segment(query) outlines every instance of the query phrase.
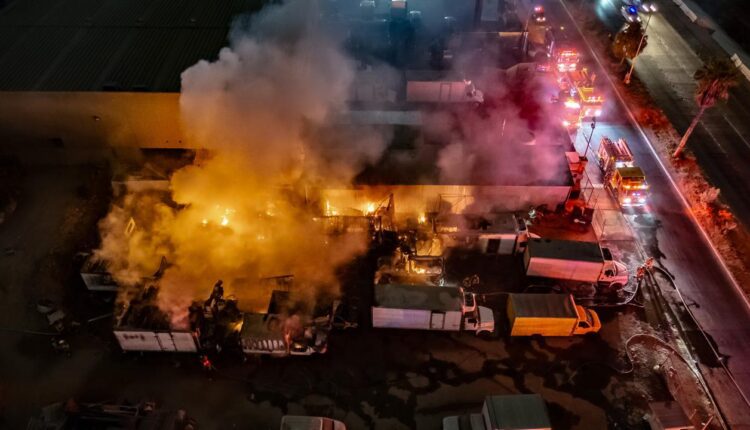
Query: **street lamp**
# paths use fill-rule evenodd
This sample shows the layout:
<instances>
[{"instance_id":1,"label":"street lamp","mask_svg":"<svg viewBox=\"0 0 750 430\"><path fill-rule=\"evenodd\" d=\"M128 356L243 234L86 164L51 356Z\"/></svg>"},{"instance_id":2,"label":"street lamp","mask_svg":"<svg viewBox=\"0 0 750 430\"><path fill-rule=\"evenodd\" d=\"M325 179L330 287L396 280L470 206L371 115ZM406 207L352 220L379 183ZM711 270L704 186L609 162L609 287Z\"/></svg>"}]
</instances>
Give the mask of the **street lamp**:
<instances>
[{"instance_id":1,"label":"street lamp","mask_svg":"<svg viewBox=\"0 0 750 430\"><path fill-rule=\"evenodd\" d=\"M629 84L631 79L632 74L634 70L634 66L642 48L643 42L646 36L646 34L650 21L651 17L653 16L653 12L648 14L648 18L638 45L637 49L636 54L632 60L630 69L626 75L624 81L625 84Z\"/></svg>"},{"instance_id":2,"label":"street lamp","mask_svg":"<svg viewBox=\"0 0 750 430\"><path fill-rule=\"evenodd\" d=\"M592 131L586 140L587 144L584 153L584 157L587 158L587 156L591 141L593 137L594 132L596 125L596 117L593 117L592 121L590 125Z\"/></svg>"}]
</instances>

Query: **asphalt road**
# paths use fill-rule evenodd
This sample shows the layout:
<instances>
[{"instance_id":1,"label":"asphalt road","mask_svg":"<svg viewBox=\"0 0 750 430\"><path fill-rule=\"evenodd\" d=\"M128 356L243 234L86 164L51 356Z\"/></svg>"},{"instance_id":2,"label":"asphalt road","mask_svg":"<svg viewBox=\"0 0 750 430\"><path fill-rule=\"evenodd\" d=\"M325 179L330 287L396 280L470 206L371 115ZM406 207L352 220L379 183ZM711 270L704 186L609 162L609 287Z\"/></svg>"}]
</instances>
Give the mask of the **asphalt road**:
<instances>
[{"instance_id":1,"label":"asphalt road","mask_svg":"<svg viewBox=\"0 0 750 430\"><path fill-rule=\"evenodd\" d=\"M690 22L684 14L670 1L659 2L660 13L654 14L648 25L648 45L636 62L635 74L647 87L651 95L680 133L686 130L697 111L693 95L696 87L693 74L702 64L698 53L715 56L726 55L706 30ZM731 90L728 102L708 110L688 144L713 185L719 188L724 198L740 221L746 226L750 226L750 171L746 167L750 159L750 101L750 83L742 77L738 86ZM623 25L624 21L620 14L618 0L598 0L593 6L599 19L614 33ZM643 16L644 26L647 18Z\"/></svg>"},{"instance_id":2,"label":"asphalt road","mask_svg":"<svg viewBox=\"0 0 750 430\"><path fill-rule=\"evenodd\" d=\"M649 208L643 213L630 213L626 215L637 234L646 253L655 257L659 265L673 275L676 283L688 303L695 303L691 310L713 345L726 359L727 366L743 393L750 396L750 308L693 220L657 159L640 134L629 122L625 108L611 95L605 121L597 125L592 141L594 151L601 136L624 137L629 143L638 164L645 171L653 192ZM686 93L683 103L692 104L691 89L686 79L677 82L676 77L692 79L686 71L697 65L697 57L691 55L687 45L660 15L655 15L651 22L653 34L648 49L654 48L651 55L640 58L636 71L652 71L649 77L667 94ZM750 145L746 145L735 130L727 124L700 128L691 147L703 148L712 160L707 166L727 184L736 184L744 189L750 185L750 176L741 170L742 157L750 156ZM750 410L735 389L724 379L722 384L711 375L707 375L707 380L733 428L750 428ZM570 18L561 4L556 1L544 2L549 20L552 24L572 26ZM727 113L727 119L721 116L722 110L715 110L706 119L713 122L730 120L738 129L746 125L737 117L742 115L742 111ZM750 193L739 190L725 195L731 202L744 208L750 201ZM665 106L678 105L679 96L666 100L656 94L659 103ZM716 143L707 142L705 136L714 133ZM661 49L669 58L659 57L656 52L663 42ZM662 34L671 35L672 39L659 43ZM595 67L598 76L607 74ZM718 141L724 145L724 150L718 149ZM655 71L660 67L670 73ZM684 115L685 122L689 121L690 115ZM586 135L591 131L588 127L584 127ZM675 126L683 128L678 120Z\"/></svg>"}]
</instances>

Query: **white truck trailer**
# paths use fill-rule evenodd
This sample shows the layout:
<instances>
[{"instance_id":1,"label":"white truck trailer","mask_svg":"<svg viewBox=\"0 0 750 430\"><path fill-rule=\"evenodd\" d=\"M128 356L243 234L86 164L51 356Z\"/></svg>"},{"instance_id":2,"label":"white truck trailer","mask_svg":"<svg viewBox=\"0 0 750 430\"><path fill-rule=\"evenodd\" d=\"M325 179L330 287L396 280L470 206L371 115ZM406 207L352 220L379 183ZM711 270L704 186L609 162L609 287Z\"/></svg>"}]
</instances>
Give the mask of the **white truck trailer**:
<instances>
[{"instance_id":1,"label":"white truck trailer","mask_svg":"<svg viewBox=\"0 0 750 430\"><path fill-rule=\"evenodd\" d=\"M462 247L476 249L483 253L489 254L508 255L524 253L529 238L538 236L528 231L525 220L512 213L492 213L483 215L451 214L441 215L435 219L435 232L443 238L447 247Z\"/></svg>"},{"instance_id":2,"label":"white truck trailer","mask_svg":"<svg viewBox=\"0 0 750 430\"><path fill-rule=\"evenodd\" d=\"M457 331L472 331L478 334L493 333L495 329L494 315L491 309L476 304L476 298L473 293L469 293L458 287L447 287L388 284L374 285L375 299L372 309L372 323L374 328L390 328L424 330Z\"/></svg>"},{"instance_id":3,"label":"white truck trailer","mask_svg":"<svg viewBox=\"0 0 750 430\"><path fill-rule=\"evenodd\" d=\"M538 280L542 283L547 283L551 281L578 297L590 297L601 291L619 291L628 283L629 278L628 269L623 263L613 260L610 250L594 242L589 242L547 239L530 239L524 255L524 265L527 278Z\"/></svg>"},{"instance_id":4,"label":"white truck trailer","mask_svg":"<svg viewBox=\"0 0 750 430\"><path fill-rule=\"evenodd\" d=\"M406 101L410 103L469 103L480 104L484 102L484 97L483 92L477 89L471 80L463 79L454 79L436 74L429 71L409 71L406 75L407 80L406 95Z\"/></svg>"},{"instance_id":5,"label":"white truck trailer","mask_svg":"<svg viewBox=\"0 0 750 430\"><path fill-rule=\"evenodd\" d=\"M121 349L126 352L134 351L141 352L197 352L201 347L197 329L175 329L170 325L169 317L157 305L158 288L150 287L142 290L134 297L121 306L115 314L115 321L113 333Z\"/></svg>"},{"instance_id":6,"label":"white truck trailer","mask_svg":"<svg viewBox=\"0 0 750 430\"><path fill-rule=\"evenodd\" d=\"M442 430L551 430L552 428L546 405L542 397L537 394L517 394L515 395L502 395L488 396L485 400L481 413L477 413L460 416L450 416L443 419Z\"/></svg>"},{"instance_id":7,"label":"white truck trailer","mask_svg":"<svg viewBox=\"0 0 750 430\"><path fill-rule=\"evenodd\" d=\"M511 336L531 336L536 335L556 337L564 337L598 332L602 328L598 315L593 311L576 304L572 295L554 294L510 294L507 303L507 312Z\"/></svg>"}]
</instances>

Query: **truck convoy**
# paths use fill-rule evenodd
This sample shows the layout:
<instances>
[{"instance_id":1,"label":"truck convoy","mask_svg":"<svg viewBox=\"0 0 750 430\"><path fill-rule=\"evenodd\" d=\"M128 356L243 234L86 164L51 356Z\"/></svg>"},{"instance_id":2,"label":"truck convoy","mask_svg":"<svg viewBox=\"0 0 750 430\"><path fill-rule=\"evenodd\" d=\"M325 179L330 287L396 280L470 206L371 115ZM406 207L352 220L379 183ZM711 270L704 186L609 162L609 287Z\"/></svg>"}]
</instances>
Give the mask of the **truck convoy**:
<instances>
[{"instance_id":1,"label":"truck convoy","mask_svg":"<svg viewBox=\"0 0 750 430\"><path fill-rule=\"evenodd\" d=\"M622 207L636 206L643 206L648 202L649 185L641 168L635 165L632 153L625 140L621 138L615 142L604 136L600 142L599 148L597 152L597 160L603 175L605 185L617 200Z\"/></svg>"},{"instance_id":2,"label":"truck convoy","mask_svg":"<svg viewBox=\"0 0 750 430\"><path fill-rule=\"evenodd\" d=\"M572 295L554 294L508 294L507 309L511 336L530 336L534 335L549 336L564 336L581 335L598 332L602 328L598 315L593 311L576 304Z\"/></svg>"},{"instance_id":3,"label":"truck convoy","mask_svg":"<svg viewBox=\"0 0 750 430\"><path fill-rule=\"evenodd\" d=\"M595 87L595 75L588 70L588 68L582 67L575 70L562 72L555 71L556 77L561 93L561 99L565 108L563 125L569 128L575 128L579 126L583 120L598 118L603 112L604 98L600 90Z\"/></svg>"},{"instance_id":4,"label":"truck convoy","mask_svg":"<svg viewBox=\"0 0 750 430\"><path fill-rule=\"evenodd\" d=\"M530 239L524 255L524 267L527 278L533 283L551 284L561 287L563 291L570 293L579 298L591 298L600 292L611 292L621 290L628 282L629 276L627 267L623 263L613 260L610 250L593 242L544 239Z\"/></svg>"},{"instance_id":5,"label":"truck convoy","mask_svg":"<svg viewBox=\"0 0 750 430\"><path fill-rule=\"evenodd\" d=\"M390 328L424 330L453 331L469 331L478 334L493 333L495 329L494 315L491 309L481 306L477 306L475 295L457 287L446 287L388 284L374 285L375 296L372 311L372 325L376 328Z\"/></svg>"}]
</instances>

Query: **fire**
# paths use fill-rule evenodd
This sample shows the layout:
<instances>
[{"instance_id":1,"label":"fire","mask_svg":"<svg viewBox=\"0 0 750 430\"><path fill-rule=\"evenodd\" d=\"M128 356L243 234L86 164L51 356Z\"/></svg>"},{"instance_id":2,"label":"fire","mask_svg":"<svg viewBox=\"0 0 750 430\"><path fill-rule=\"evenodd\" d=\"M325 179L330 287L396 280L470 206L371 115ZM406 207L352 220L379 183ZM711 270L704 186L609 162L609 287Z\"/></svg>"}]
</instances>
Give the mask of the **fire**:
<instances>
[{"instance_id":1,"label":"fire","mask_svg":"<svg viewBox=\"0 0 750 430\"><path fill-rule=\"evenodd\" d=\"M327 200L326 199L325 206L325 215L328 216L336 216L338 215L338 211L329 204L331 203Z\"/></svg>"},{"instance_id":2,"label":"fire","mask_svg":"<svg viewBox=\"0 0 750 430\"><path fill-rule=\"evenodd\" d=\"M425 224L426 222L426 215L423 213L421 213L418 218L418 223L421 224Z\"/></svg>"},{"instance_id":3,"label":"fire","mask_svg":"<svg viewBox=\"0 0 750 430\"><path fill-rule=\"evenodd\" d=\"M368 202L365 207L365 212L364 210L365 215L370 215L374 214L376 207L374 203L370 202Z\"/></svg>"}]
</instances>

